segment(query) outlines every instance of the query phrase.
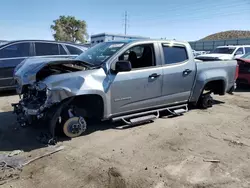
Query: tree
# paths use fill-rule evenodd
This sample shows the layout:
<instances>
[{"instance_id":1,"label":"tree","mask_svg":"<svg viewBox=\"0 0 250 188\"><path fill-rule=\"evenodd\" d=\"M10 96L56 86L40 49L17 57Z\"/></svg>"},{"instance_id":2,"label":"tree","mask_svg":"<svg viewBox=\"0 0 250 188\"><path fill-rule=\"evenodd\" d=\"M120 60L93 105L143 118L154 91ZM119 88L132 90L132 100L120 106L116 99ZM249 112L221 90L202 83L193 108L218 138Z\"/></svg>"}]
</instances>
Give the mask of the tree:
<instances>
[{"instance_id":1,"label":"tree","mask_svg":"<svg viewBox=\"0 0 250 188\"><path fill-rule=\"evenodd\" d=\"M85 21L83 20L77 20L75 17L71 16L60 16L59 19L54 20L52 26L51 24L51 29L55 31L54 32L53 36L56 41L63 41L76 42L80 42L84 43L88 37L87 30L87 26Z\"/></svg>"}]
</instances>

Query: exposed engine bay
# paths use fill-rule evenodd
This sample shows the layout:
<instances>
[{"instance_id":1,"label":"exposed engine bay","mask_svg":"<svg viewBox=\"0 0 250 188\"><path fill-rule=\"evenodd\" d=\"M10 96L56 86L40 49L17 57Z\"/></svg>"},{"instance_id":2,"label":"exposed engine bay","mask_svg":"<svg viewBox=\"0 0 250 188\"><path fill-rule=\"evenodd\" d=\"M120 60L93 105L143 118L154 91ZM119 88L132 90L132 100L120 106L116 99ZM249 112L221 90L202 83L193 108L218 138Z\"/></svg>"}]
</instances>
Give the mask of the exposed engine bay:
<instances>
[{"instance_id":1,"label":"exposed engine bay","mask_svg":"<svg viewBox=\"0 0 250 188\"><path fill-rule=\"evenodd\" d=\"M48 65L46 66L37 73L36 78L37 81L40 81L47 77L51 75L54 75L68 73L80 71L86 70L86 66L82 66L81 64L77 63L67 63L63 64L56 64Z\"/></svg>"}]
</instances>

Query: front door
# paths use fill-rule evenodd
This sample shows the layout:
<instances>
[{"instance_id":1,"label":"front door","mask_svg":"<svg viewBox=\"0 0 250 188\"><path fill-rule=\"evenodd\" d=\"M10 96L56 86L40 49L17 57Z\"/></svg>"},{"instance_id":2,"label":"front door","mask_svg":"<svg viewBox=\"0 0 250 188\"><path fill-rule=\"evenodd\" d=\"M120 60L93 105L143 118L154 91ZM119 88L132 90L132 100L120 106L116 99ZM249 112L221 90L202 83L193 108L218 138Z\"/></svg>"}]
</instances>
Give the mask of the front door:
<instances>
[{"instance_id":1,"label":"front door","mask_svg":"<svg viewBox=\"0 0 250 188\"><path fill-rule=\"evenodd\" d=\"M189 54L184 45L177 45L179 44L174 45L162 44L160 48L162 48L163 60L164 65L163 66L163 80L162 99L163 103L168 104L176 104L180 103L187 102L190 96L195 77L196 71L196 65L192 57L192 54Z\"/></svg>"},{"instance_id":2,"label":"front door","mask_svg":"<svg viewBox=\"0 0 250 188\"><path fill-rule=\"evenodd\" d=\"M114 79L110 89L111 95L111 114L115 115L148 109L149 108L160 105L159 98L161 96L162 82L162 68L159 64L159 59L155 57L154 48L156 47L152 44L146 44L134 46L125 51L119 58L119 60L129 60L132 66L132 70L128 72L124 72L118 73L114 75Z\"/></svg>"},{"instance_id":3,"label":"front door","mask_svg":"<svg viewBox=\"0 0 250 188\"><path fill-rule=\"evenodd\" d=\"M14 86L15 85L13 77L14 70L17 65L19 64L30 55L30 43L15 43L17 44L12 44L8 46L6 46L1 49L0 50L0 89L5 88L9 88Z\"/></svg>"}]
</instances>

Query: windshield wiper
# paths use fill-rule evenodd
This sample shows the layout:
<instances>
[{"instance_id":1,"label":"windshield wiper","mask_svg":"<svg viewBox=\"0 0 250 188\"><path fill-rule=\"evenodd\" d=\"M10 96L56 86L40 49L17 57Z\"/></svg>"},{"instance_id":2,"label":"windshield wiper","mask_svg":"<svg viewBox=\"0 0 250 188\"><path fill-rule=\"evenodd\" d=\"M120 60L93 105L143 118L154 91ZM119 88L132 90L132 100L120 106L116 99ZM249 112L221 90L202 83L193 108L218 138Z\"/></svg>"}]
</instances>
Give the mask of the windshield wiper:
<instances>
[{"instance_id":1,"label":"windshield wiper","mask_svg":"<svg viewBox=\"0 0 250 188\"><path fill-rule=\"evenodd\" d=\"M88 66L89 66L90 69L94 69L99 68L103 65L99 64L101 65L96 65L88 62L77 59L78 61Z\"/></svg>"},{"instance_id":2,"label":"windshield wiper","mask_svg":"<svg viewBox=\"0 0 250 188\"><path fill-rule=\"evenodd\" d=\"M80 59L75 59L78 61L84 64L92 67L95 66L95 65L86 61L84 61Z\"/></svg>"}]
</instances>

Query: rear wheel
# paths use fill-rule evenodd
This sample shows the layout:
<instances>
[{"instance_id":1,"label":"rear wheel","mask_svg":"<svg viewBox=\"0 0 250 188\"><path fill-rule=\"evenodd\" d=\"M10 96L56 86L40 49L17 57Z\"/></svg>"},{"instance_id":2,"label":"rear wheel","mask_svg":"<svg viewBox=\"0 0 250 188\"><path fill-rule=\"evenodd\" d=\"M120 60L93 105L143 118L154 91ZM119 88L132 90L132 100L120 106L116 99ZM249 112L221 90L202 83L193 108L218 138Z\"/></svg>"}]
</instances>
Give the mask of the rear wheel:
<instances>
[{"instance_id":1,"label":"rear wheel","mask_svg":"<svg viewBox=\"0 0 250 188\"><path fill-rule=\"evenodd\" d=\"M210 94L211 93L206 93L208 94L202 94L200 97L200 98L198 102L198 106L203 109L211 108L213 105L213 99Z\"/></svg>"}]
</instances>

